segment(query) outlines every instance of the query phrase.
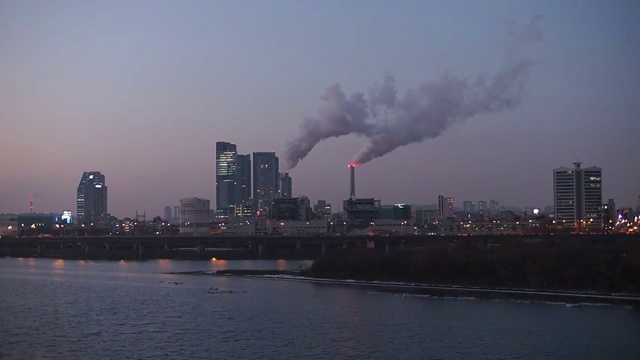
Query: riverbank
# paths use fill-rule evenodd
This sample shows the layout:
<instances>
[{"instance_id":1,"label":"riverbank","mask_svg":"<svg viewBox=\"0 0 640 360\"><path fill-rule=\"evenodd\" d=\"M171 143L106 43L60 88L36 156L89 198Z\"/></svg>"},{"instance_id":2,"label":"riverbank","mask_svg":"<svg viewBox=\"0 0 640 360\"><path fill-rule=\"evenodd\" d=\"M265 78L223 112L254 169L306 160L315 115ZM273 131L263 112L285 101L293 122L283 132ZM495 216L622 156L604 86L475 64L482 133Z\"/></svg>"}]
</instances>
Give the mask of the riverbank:
<instances>
[{"instance_id":1,"label":"riverbank","mask_svg":"<svg viewBox=\"0 0 640 360\"><path fill-rule=\"evenodd\" d=\"M571 244L563 242L505 243L498 247L482 247L470 242L460 242L448 248L430 249L419 251L385 254L356 251L348 254L332 254L317 258L307 272L308 276L316 278L345 279L447 285L453 284L463 286L481 288L548 289L556 291L592 292L609 294L622 293L640 294L640 243L634 240L591 244Z\"/></svg>"}]
</instances>

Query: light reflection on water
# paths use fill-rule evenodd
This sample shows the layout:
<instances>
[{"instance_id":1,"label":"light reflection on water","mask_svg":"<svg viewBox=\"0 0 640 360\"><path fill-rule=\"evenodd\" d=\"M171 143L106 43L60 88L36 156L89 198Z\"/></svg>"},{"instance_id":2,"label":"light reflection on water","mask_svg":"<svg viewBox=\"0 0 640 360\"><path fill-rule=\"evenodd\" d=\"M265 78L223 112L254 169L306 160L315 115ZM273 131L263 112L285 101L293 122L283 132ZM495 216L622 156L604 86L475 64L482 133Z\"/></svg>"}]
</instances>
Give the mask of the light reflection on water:
<instances>
[{"instance_id":1,"label":"light reflection on water","mask_svg":"<svg viewBox=\"0 0 640 360\"><path fill-rule=\"evenodd\" d=\"M170 274L176 272L234 269L296 269L306 263L297 261L188 261L156 260L140 262L66 261L44 259L0 259L0 358L71 358L94 359L117 358L155 359L162 358L296 358L413 359L436 358L473 359L553 358L598 359L603 358L640 359L640 346L636 338L640 331L640 313L617 306L571 308L560 305L505 301L442 299L396 295L341 285L321 285L291 281Z\"/></svg>"}]
</instances>

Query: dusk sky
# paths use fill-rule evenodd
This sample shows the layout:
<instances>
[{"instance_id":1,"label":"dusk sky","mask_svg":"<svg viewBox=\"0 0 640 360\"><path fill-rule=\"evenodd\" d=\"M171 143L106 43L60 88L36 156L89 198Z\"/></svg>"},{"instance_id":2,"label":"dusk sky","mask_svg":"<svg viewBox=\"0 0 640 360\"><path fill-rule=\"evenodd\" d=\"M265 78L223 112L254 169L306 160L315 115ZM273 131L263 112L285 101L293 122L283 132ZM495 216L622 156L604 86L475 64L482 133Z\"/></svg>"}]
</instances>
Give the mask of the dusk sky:
<instances>
[{"instance_id":1,"label":"dusk sky","mask_svg":"<svg viewBox=\"0 0 640 360\"><path fill-rule=\"evenodd\" d=\"M455 205L461 207L464 200L496 200L507 206L543 206L553 204L552 169L579 161L585 166L603 167L603 199L614 198L618 206L635 206L640 190L639 136L640 132L640 1L324 1L38 1L0 0L0 212L28 212L29 198L35 199L35 212L76 211L75 193L83 171L100 171L107 177L109 213L122 218L146 210L147 216L161 215L164 205L177 205L182 197L204 197L215 206L215 141L235 142L240 153L275 150L285 168L284 149L298 134L304 119L317 117L325 90L337 82L346 96L361 91L365 96L393 75L398 96L448 76L474 83L480 74L499 75L515 45L509 30L523 31L536 15L543 38L518 47L518 58L532 62L522 75L520 102L501 110L480 112L444 129L440 136L401 147L356 168L357 196L381 198L382 203L434 204L438 194L455 197ZM322 141L291 171L293 194L328 200L337 212L349 194L348 165L367 143L367 137L352 134Z\"/></svg>"}]
</instances>

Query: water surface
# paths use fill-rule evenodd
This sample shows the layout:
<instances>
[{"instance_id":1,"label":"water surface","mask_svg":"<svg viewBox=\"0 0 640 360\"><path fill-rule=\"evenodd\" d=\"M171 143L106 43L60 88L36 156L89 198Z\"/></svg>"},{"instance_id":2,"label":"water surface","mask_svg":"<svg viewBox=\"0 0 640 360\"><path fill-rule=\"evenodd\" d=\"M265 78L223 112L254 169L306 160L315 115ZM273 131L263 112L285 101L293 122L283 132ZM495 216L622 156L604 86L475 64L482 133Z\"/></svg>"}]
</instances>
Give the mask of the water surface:
<instances>
[{"instance_id":1,"label":"water surface","mask_svg":"<svg viewBox=\"0 0 640 360\"><path fill-rule=\"evenodd\" d=\"M366 288L279 280L166 274L172 272L230 269L296 269L309 263L297 261L190 261L156 260L136 262L75 261L46 259L0 259L0 359L120 358L143 359L209 359L213 358L264 359L312 358L321 359L349 358L354 359L640 359L640 312L621 306L567 306L563 304L501 300L478 300L459 298L438 298L376 292Z\"/></svg>"}]
</instances>

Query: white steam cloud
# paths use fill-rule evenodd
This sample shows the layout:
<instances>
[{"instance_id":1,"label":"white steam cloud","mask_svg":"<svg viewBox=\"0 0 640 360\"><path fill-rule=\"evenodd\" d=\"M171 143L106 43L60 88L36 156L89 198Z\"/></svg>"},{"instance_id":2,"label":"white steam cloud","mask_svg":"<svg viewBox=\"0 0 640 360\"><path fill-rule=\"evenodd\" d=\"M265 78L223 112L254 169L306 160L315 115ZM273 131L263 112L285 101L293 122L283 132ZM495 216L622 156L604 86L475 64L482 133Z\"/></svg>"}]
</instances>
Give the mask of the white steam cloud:
<instances>
[{"instance_id":1,"label":"white steam cloud","mask_svg":"<svg viewBox=\"0 0 640 360\"><path fill-rule=\"evenodd\" d=\"M308 118L301 124L299 134L288 141L285 147L285 160L289 169L294 168L319 142L329 138L352 134L366 137L367 141L354 158L355 163L362 164L384 155L402 146L438 137L453 124L460 123L476 115L494 113L513 108L521 102L524 86L532 61L518 58L519 51L523 44L541 41L543 37L538 17L534 17L523 32L518 32L512 24L509 28L509 34L515 42L508 48L505 64L495 75L482 74L471 80L445 74L438 80L424 84L416 89L409 89L399 96L395 86L395 79L390 76L385 78L383 83L374 86L367 97L362 93L355 93L347 98L338 84L331 85L321 97L323 104L316 117Z\"/></svg>"}]
</instances>

